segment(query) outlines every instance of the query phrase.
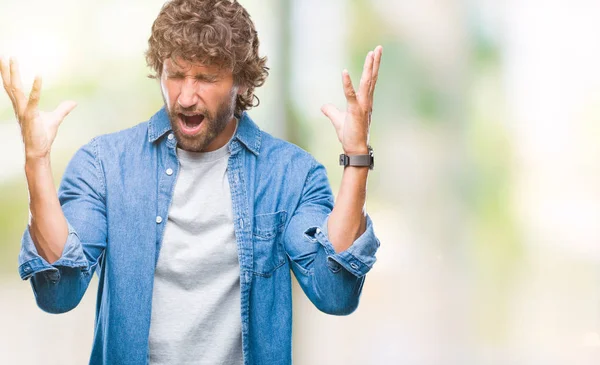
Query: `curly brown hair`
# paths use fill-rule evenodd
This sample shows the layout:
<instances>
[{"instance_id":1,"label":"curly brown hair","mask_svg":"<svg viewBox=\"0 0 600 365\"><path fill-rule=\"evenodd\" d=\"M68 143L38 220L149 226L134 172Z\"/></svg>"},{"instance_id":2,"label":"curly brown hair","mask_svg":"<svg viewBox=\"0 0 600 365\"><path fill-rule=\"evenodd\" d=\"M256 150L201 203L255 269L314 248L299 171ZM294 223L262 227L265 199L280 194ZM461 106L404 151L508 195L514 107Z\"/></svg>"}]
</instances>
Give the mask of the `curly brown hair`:
<instances>
[{"instance_id":1,"label":"curly brown hair","mask_svg":"<svg viewBox=\"0 0 600 365\"><path fill-rule=\"evenodd\" d=\"M162 8L152 27L152 33L148 41L149 47L145 54L148 66L155 72L148 77L160 79L164 60L169 59L181 59L188 62L197 62L207 65L217 65L231 70L235 84L247 89L237 97L235 114L239 116L245 110L258 105L260 101L254 94L254 89L263 85L270 69L266 66L266 57L258 57L259 43L254 24L245 8L235 0L173 0L167 2Z\"/></svg>"}]
</instances>

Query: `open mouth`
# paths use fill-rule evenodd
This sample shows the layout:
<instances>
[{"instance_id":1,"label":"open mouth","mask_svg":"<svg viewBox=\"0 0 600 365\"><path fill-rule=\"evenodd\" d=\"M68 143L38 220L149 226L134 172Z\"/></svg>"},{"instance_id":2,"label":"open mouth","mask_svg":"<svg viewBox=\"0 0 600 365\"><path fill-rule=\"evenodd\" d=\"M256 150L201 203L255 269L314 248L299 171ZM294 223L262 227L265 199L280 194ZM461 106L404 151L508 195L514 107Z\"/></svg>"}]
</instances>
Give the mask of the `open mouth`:
<instances>
[{"instance_id":1,"label":"open mouth","mask_svg":"<svg viewBox=\"0 0 600 365\"><path fill-rule=\"evenodd\" d=\"M185 115L179 112L179 120L182 132L187 135L192 135L197 133L200 129L204 120L204 115L200 114L189 115Z\"/></svg>"}]
</instances>

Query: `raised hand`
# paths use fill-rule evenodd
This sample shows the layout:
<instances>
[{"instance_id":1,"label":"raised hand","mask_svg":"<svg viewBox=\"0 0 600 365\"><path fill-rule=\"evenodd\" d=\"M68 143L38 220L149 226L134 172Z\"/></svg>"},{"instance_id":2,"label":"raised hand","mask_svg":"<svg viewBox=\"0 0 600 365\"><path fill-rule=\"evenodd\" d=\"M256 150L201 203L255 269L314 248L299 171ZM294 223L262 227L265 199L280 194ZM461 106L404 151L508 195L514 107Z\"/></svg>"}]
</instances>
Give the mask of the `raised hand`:
<instances>
[{"instance_id":1,"label":"raised hand","mask_svg":"<svg viewBox=\"0 0 600 365\"><path fill-rule=\"evenodd\" d=\"M375 86L378 76L382 53L382 46L377 46L374 51L369 52L366 57L360 82L357 93L352 84L351 79L346 69L342 72L343 86L347 102L347 106L345 111L341 111L331 104L324 105L321 110L331 121L337 133L339 139L346 154L368 154L368 148L369 132L373 102L373 98Z\"/></svg>"},{"instance_id":2,"label":"raised hand","mask_svg":"<svg viewBox=\"0 0 600 365\"><path fill-rule=\"evenodd\" d=\"M53 112L44 112L38 110L42 81L38 75L35 79L28 99L24 94L19 70L17 62L12 58L8 63L4 58L0 58L0 71L4 88L10 99L17 119L19 123L23 140L25 147L25 154L27 159L33 159L46 158L50 155L51 146L56 136L58 128L66 116L75 108L76 104L74 101L68 101L62 102Z\"/></svg>"}]
</instances>

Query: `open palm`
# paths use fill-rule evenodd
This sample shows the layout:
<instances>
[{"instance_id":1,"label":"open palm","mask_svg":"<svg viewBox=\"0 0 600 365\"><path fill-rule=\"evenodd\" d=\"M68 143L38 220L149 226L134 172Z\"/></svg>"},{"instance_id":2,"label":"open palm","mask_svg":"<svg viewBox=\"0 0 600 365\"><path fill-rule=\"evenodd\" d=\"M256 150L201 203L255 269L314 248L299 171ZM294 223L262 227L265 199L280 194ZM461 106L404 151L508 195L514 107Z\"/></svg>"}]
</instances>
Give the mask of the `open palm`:
<instances>
[{"instance_id":1,"label":"open palm","mask_svg":"<svg viewBox=\"0 0 600 365\"><path fill-rule=\"evenodd\" d=\"M76 103L72 101L66 101L62 103L52 112L44 112L38 110L42 82L39 76L35 78L29 98L26 98L24 94L17 62L12 59L8 63L5 59L0 59L0 71L2 78L4 88L10 99L17 119L19 123L23 140L25 147L26 158L43 158L48 156L59 126L63 120L75 107Z\"/></svg>"},{"instance_id":2,"label":"open palm","mask_svg":"<svg viewBox=\"0 0 600 365\"><path fill-rule=\"evenodd\" d=\"M346 110L342 111L331 104L324 105L321 110L332 122L345 153L350 155L355 154L366 154L368 150L369 134L373 104L373 98L375 87L377 81L382 52L382 46L377 46L375 50L368 53L366 57L360 82L358 92L355 91L350 77L347 70L342 71L343 86L347 104Z\"/></svg>"}]
</instances>

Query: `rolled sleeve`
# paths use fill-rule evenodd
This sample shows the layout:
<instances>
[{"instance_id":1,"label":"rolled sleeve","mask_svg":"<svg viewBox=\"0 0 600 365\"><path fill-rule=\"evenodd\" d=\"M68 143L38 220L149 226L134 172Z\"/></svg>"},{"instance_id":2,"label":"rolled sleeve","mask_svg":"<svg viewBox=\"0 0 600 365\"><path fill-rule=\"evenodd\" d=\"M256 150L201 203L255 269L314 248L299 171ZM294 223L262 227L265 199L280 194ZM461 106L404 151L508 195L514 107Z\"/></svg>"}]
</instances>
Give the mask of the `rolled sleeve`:
<instances>
[{"instance_id":1,"label":"rolled sleeve","mask_svg":"<svg viewBox=\"0 0 600 365\"><path fill-rule=\"evenodd\" d=\"M19 272L21 279L26 280L38 273L45 272L46 276L54 281L60 279L60 273L58 267L80 268L83 272L89 269L89 264L84 254L81 242L73 227L68 222L68 237L61 257L51 265L42 257L38 253L30 234L29 227L25 230L22 239L21 250L19 256Z\"/></svg>"},{"instance_id":2,"label":"rolled sleeve","mask_svg":"<svg viewBox=\"0 0 600 365\"><path fill-rule=\"evenodd\" d=\"M329 215L328 215L321 227L314 226L305 231L305 235L322 245L327 255L328 265L331 271L335 272L339 270L340 266L358 278L365 276L373 266L376 261L376 253L381 243L375 235L371 218L367 214L366 219L366 229L364 233L356 239L350 247L344 251L336 253L332 244L329 240L327 226Z\"/></svg>"},{"instance_id":3,"label":"rolled sleeve","mask_svg":"<svg viewBox=\"0 0 600 365\"><path fill-rule=\"evenodd\" d=\"M325 313L336 315L348 315L357 308L366 274L375 262L375 254L380 244L375 236L370 216L366 217L366 231L359 237L344 252L336 253L332 244L328 238L327 223L334 206L334 201L324 166L315 162L312 169L308 172L298 206L288 223L284 235L284 247L291 263L291 268L305 294L318 309Z\"/></svg>"},{"instance_id":4,"label":"rolled sleeve","mask_svg":"<svg viewBox=\"0 0 600 365\"><path fill-rule=\"evenodd\" d=\"M97 139L94 139L77 151L65 169L57 194L58 199L67 222L68 234L62 253L58 260L51 264L39 255L30 233L30 227L26 228L21 241L21 249L18 260L18 273L23 280L29 279L38 305L43 310L50 313L63 313L76 307L83 296L106 247L107 235L106 193L103 172L98 154Z\"/></svg>"}]
</instances>

